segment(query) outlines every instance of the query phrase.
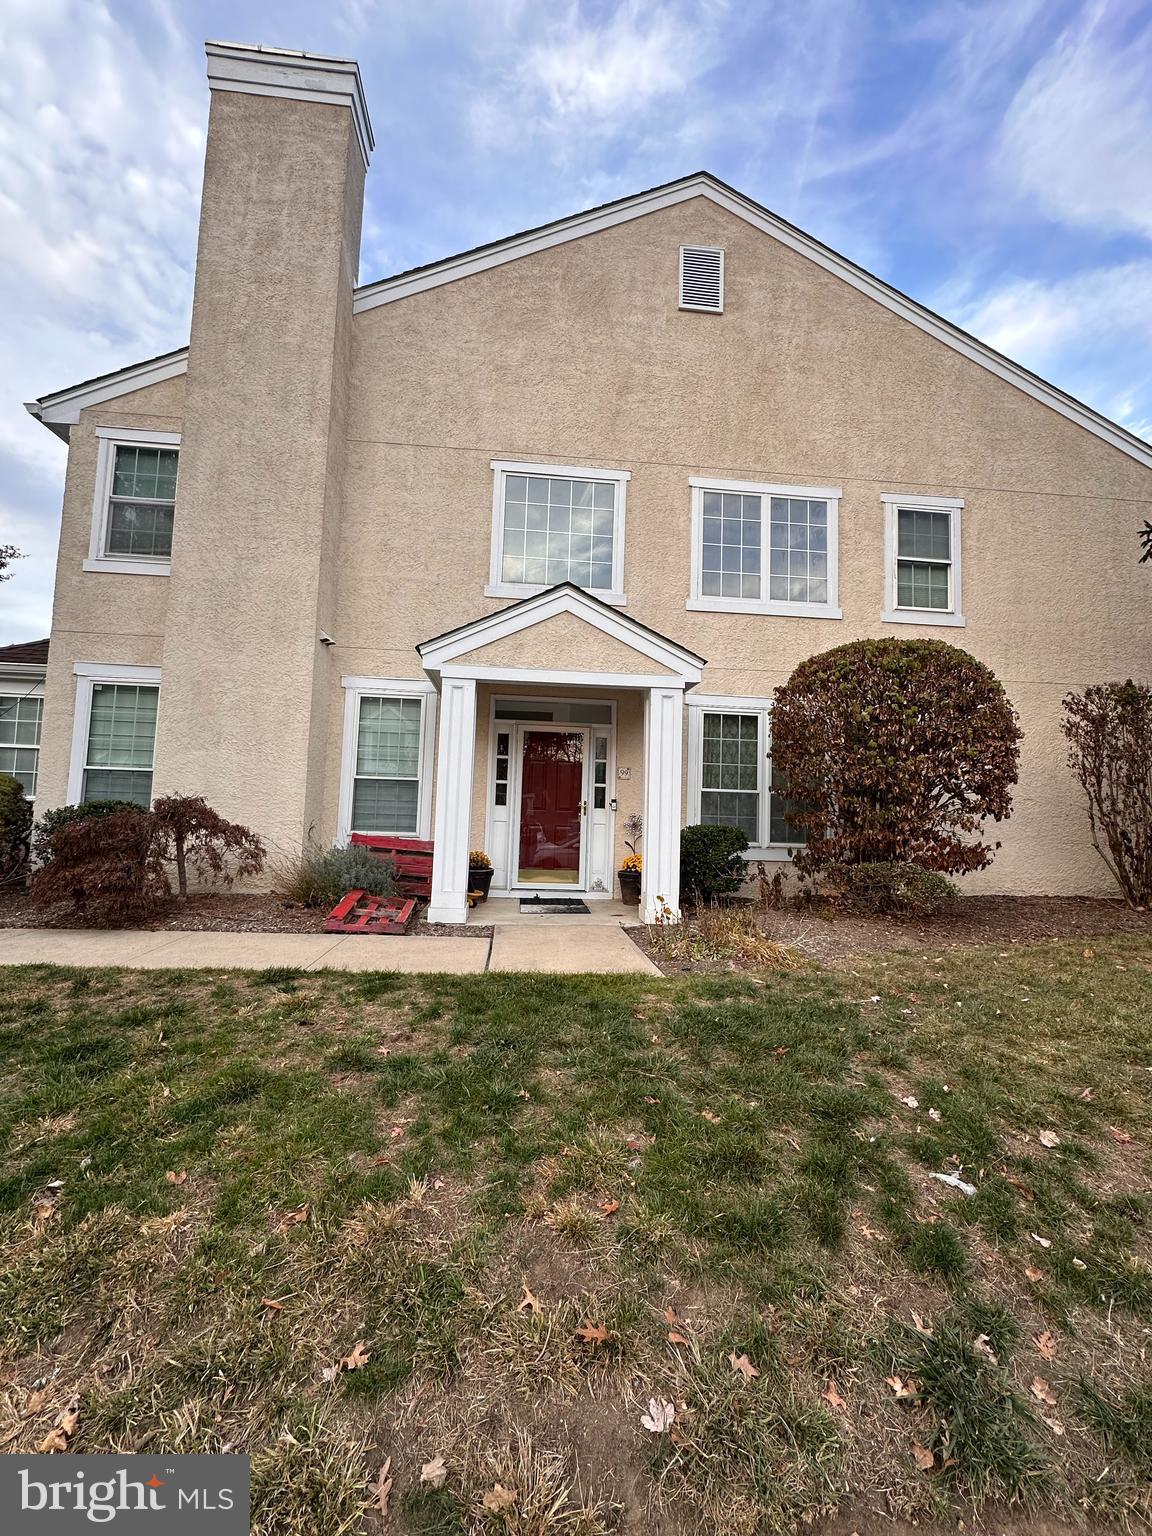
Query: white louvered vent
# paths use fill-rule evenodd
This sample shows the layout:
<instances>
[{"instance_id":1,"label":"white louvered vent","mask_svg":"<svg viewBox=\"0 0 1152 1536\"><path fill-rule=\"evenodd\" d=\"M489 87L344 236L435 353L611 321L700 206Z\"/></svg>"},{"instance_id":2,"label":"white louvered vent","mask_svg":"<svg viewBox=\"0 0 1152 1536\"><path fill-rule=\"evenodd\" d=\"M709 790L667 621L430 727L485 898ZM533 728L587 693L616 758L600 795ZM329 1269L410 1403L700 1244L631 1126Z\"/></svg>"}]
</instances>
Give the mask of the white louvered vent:
<instances>
[{"instance_id":1,"label":"white louvered vent","mask_svg":"<svg viewBox=\"0 0 1152 1536\"><path fill-rule=\"evenodd\" d=\"M679 308L719 313L723 311L724 289L724 251L720 248L689 246L680 248L680 287Z\"/></svg>"}]
</instances>

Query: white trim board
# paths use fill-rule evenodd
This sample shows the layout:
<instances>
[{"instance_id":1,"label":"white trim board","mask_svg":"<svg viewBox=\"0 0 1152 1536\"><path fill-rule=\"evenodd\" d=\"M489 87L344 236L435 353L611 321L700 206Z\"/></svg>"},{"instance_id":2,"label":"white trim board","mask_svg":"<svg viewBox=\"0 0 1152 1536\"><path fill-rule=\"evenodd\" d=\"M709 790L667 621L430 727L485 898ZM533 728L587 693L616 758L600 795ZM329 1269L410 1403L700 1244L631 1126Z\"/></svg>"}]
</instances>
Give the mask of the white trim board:
<instances>
[{"instance_id":1,"label":"white trim board","mask_svg":"<svg viewBox=\"0 0 1152 1536\"><path fill-rule=\"evenodd\" d=\"M578 213L545 226L433 264L359 287L352 296L354 314L408 297L702 196L808 259L931 336L1088 431L1147 468L1152 468L1152 445L1036 375L709 174L701 172L599 209ZM187 349L30 402L26 408L58 434L67 437L66 424L78 420L79 409L187 370Z\"/></svg>"},{"instance_id":2,"label":"white trim board","mask_svg":"<svg viewBox=\"0 0 1152 1536\"><path fill-rule=\"evenodd\" d=\"M358 65L355 60L272 47L210 41L205 44L209 89L285 98L298 101L347 106L351 111L358 144L366 171L375 144Z\"/></svg>"}]
</instances>

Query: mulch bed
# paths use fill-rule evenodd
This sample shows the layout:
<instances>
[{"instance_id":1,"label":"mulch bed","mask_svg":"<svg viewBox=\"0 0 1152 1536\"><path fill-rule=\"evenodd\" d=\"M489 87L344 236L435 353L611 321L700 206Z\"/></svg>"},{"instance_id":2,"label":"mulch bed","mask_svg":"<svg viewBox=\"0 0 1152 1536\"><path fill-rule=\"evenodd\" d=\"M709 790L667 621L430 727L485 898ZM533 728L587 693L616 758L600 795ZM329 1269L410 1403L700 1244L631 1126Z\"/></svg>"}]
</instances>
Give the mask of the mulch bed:
<instances>
[{"instance_id":1,"label":"mulch bed","mask_svg":"<svg viewBox=\"0 0 1152 1536\"><path fill-rule=\"evenodd\" d=\"M129 926L154 931L185 931L323 933L327 911L286 901L271 893L237 893L207 892L191 895L186 903L171 903L161 914ZM0 891L0 927L82 928L87 926L66 906L49 909L35 907L24 891ZM420 916L409 930L410 934L449 937L491 937L491 927L479 925L430 925Z\"/></svg>"},{"instance_id":2,"label":"mulch bed","mask_svg":"<svg viewBox=\"0 0 1152 1536\"><path fill-rule=\"evenodd\" d=\"M1086 938L1116 934L1145 934L1152 940L1152 911L1135 911L1119 900L1064 897L962 896L955 910L930 919L915 921L850 916L805 910L768 910L762 915L765 937L792 945L819 963L835 965L861 955L905 951L930 951L975 946L1009 946L1057 939ZM629 930L636 943L666 972L733 967L713 962L705 965L663 960L655 948L649 929L641 927Z\"/></svg>"}]
</instances>

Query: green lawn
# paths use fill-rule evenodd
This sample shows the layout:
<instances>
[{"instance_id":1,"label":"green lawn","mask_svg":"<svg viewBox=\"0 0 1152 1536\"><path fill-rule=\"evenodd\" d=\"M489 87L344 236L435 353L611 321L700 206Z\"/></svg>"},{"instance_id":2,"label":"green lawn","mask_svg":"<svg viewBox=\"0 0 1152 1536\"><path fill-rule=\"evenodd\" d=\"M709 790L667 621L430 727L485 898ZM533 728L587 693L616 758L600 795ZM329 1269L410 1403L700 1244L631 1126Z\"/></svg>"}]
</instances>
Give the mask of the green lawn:
<instances>
[{"instance_id":1,"label":"green lawn","mask_svg":"<svg viewBox=\"0 0 1152 1536\"><path fill-rule=\"evenodd\" d=\"M78 1395L57 1437L73 1450L239 1450L253 1455L256 1530L270 1536L332 1536L341 1531L579 1533L631 1530L779 1531L836 1506L924 1520L1012 1502L1102 1517L1148 1514L1152 1460L1152 1192L1152 951L1142 938L864 960L848 970L677 979L97 971L0 969L0 1452L34 1449ZM650 1398L675 1408L668 1430L644 1428ZM390 1457L387 1519L369 1485ZM970 1197L929 1177L955 1171L978 1190ZM447 1472L421 1484L420 1468L440 1457Z\"/></svg>"}]
</instances>

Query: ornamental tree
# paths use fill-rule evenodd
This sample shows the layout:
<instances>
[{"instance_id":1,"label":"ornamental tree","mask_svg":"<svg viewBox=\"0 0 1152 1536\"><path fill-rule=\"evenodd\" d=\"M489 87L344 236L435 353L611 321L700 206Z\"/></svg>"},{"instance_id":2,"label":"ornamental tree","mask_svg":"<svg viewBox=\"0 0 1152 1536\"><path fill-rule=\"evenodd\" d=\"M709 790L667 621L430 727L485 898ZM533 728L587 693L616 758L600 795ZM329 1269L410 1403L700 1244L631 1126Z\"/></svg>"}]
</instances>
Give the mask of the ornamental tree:
<instances>
[{"instance_id":1,"label":"ornamental tree","mask_svg":"<svg viewBox=\"0 0 1152 1536\"><path fill-rule=\"evenodd\" d=\"M1152 906L1152 688L1130 681L1088 686L1082 695L1071 692L1063 701L1065 717L1061 727L1069 743L1069 763L1086 793L1092 842L1130 905L1140 908Z\"/></svg>"},{"instance_id":2,"label":"ornamental tree","mask_svg":"<svg viewBox=\"0 0 1152 1536\"><path fill-rule=\"evenodd\" d=\"M808 839L793 861L805 873L836 864L901 863L949 874L979 870L990 864L997 846L980 838L985 820L1003 821L1011 812L1011 788L1018 776L1019 726L1003 688L991 670L962 650L937 640L857 640L806 660L776 692L771 726L773 777L794 803L788 818Z\"/></svg>"},{"instance_id":3,"label":"ornamental tree","mask_svg":"<svg viewBox=\"0 0 1152 1536\"><path fill-rule=\"evenodd\" d=\"M188 868L190 864L200 877L217 877L229 886L236 878L258 873L263 869L266 855L262 840L245 826L228 821L208 805L202 796L173 795L156 799L151 810L157 825L162 853L176 865L178 897L185 901L188 896Z\"/></svg>"}]
</instances>

